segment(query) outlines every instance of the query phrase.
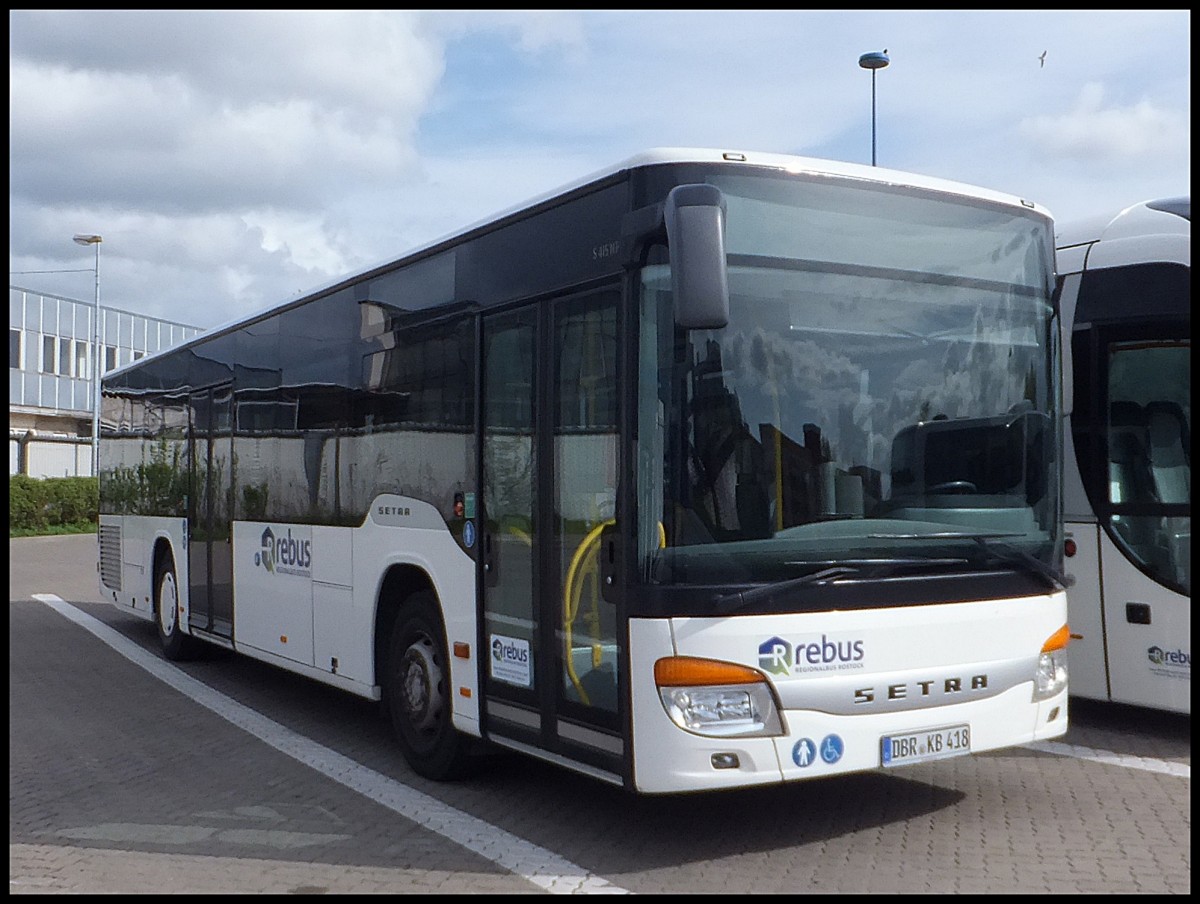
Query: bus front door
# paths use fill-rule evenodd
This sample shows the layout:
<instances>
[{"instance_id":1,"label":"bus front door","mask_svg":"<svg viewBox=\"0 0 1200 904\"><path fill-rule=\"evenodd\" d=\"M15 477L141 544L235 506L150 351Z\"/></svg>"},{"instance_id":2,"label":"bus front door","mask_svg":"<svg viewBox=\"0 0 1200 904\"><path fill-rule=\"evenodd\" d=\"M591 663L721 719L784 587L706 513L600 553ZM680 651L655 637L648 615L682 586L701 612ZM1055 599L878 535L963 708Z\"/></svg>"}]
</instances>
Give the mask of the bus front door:
<instances>
[{"instance_id":1,"label":"bus front door","mask_svg":"<svg viewBox=\"0 0 1200 904\"><path fill-rule=\"evenodd\" d=\"M486 651L484 727L493 740L534 747L590 765L611 778L621 775L624 746L621 733L623 705L618 681L622 633L616 605L603 594L600 575L601 534L613 522L619 469L618 288L613 286L485 318L483 330L482 467L483 532L480 581Z\"/></svg>"}]
</instances>

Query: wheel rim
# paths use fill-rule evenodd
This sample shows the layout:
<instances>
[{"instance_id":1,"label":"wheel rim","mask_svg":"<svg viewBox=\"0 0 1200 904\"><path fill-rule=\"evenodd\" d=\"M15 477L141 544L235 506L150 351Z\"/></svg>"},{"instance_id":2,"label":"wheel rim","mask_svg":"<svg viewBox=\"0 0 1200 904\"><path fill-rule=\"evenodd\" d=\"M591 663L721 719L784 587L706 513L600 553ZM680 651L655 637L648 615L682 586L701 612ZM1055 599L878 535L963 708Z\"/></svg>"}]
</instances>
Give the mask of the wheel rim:
<instances>
[{"instance_id":1,"label":"wheel rim","mask_svg":"<svg viewBox=\"0 0 1200 904\"><path fill-rule=\"evenodd\" d=\"M406 722L414 734L425 736L436 732L444 704L442 671L437 661L436 649L430 637L422 636L415 639L405 651L399 666L399 702Z\"/></svg>"},{"instance_id":2,"label":"wheel rim","mask_svg":"<svg viewBox=\"0 0 1200 904\"><path fill-rule=\"evenodd\" d=\"M177 615L177 594L174 573L169 571L163 575L160 583L159 600L159 621L161 629L166 636L170 636L175 632Z\"/></svg>"}]
</instances>

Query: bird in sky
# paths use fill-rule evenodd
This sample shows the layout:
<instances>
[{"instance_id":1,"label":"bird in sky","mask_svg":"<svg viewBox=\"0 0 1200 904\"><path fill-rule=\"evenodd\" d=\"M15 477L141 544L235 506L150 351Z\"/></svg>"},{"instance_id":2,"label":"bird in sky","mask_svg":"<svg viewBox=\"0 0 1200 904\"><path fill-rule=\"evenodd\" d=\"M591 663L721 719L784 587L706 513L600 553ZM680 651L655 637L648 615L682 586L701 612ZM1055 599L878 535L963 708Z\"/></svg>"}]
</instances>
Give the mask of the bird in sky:
<instances>
[{"instance_id":1,"label":"bird in sky","mask_svg":"<svg viewBox=\"0 0 1200 904\"><path fill-rule=\"evenodd\" d=\"M1044 65L1047 54L1047 51L1044 50L1042 54L1038 58L1040 62L1040 68L1044 68Z\"/></svg>"}]
</instances>

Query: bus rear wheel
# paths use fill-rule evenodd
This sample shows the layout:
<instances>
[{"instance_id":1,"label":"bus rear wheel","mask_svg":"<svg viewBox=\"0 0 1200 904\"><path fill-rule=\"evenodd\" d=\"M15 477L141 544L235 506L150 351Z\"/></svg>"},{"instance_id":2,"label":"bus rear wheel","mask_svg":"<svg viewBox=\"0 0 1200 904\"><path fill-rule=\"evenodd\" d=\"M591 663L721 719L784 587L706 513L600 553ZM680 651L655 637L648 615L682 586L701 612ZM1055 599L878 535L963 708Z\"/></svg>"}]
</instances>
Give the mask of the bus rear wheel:
<instances>
[{"instance_id":1,"label":"bus rear wheel","mask_svg":"<svg viewBox=\"0 0 1200 904\"><path fill-rule=\"evenodd\" d=\"M469 758L468 739L455 729L451 720L451 691L450 672L444 637L434 598L428 591L411 595L401 609L392 632L384 689L385 703L396 735L406 760L417 773L427 778L440 781L459 777L466 773Z\"/></svg>"},{"instance_id":2,"label":"bus rear wheel","mask_svg":"<svg viewBox=\"0 0 1200 904\"><path fill-rule=\"evenodd\" d=\"M179 623L179 599L177 579L172 555L168 553L162 556L157 566L154 585L156 621L160 643L165 658L172 661L186 660L195 654L195 640L184 634Z\"/></svg>"}]
</instances>

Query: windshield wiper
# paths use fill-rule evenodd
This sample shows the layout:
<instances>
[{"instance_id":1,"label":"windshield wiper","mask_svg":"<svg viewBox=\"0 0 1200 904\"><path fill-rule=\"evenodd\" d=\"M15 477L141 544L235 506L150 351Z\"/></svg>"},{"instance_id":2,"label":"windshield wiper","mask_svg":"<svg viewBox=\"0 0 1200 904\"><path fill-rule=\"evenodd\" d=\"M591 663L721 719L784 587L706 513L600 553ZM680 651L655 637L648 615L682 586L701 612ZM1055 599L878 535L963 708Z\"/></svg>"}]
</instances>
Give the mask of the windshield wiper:
<instances>
[{"instance_id":1,"label":"windshield wiper","mask_svg":"<svg viewBox=\"0 0 1200 904\"><path fill-rule=\"evenodd\" d=\"M736 611L763 597L804 585L825 583L843 577L859 573L859 569L852 566L841 565L827 568L795 578L786 579L723 595L717 598L715 602L722 612Z\"/></svg>"},{"instance_id":2,"label":"windshield wiper","mask_svg":"<svg viewBox=\"0 0 1200 904\"><path fill-rule=\"evenodd\" d=\"M963 539L976 541L992 560L1012 566L1019 565L1024 566L1065 589L1074 584L1074 578L1055 569L1027 551L999 541L1003 539L1026 536L1022 533L1006 532L951 532L878 534L868 535L872 539L907 540L928 540Z\"/></svg>"},{"instance_id":3,"label":"windshield wiper","mask_svg":"<svg viewBox=\"0 0 1200 904\"><path fill-rule=\"evenodd\" d=\"M793 566L806 566L817 565L850 567L859 572L870 567L888 574L903 566L959 564L967 563L967 559L959 557L951 558L937 558L918 556L916 557L881 557L859 558L842 558L822 560L807 559L803 560L786 561L782 564Z\"/></svg>"},{"instance_id":4,"label":"windshield wiper","mask_svg":"<svg viewBox=\"0 0 1200 904\"><path fill-rule=\"evenodd\" d=\"M1024 565L1063 589L1067 589L1075 583L1074 578L1052 567L1027 551L1006 543L996 542L993 537L985 535L973 538L985 549L992 559L1008 565Z\"/></svg>"},{"instance_id":5,"label":"windshield wiper","mask_svg":"<svg viewBox=\"0 0 1200 904\"><path fill-rule=\"evenodd\" d=\"M980 541L988 539L1010 538L1025 536L1021 533L1007 532L970 532L948 531L949 532L872 534L867 535L868 539L907 540L946 539L968 539Z\"/></svg>"},{"instance_id":6,"label":"windshield wiper","mask_svg":"<svg viewBox=\"0 0 1200 904\"><path fill-rule=\"evenodd\" d=\"M760 599L804 585L827 583L841 578L854 576L876 578L885 576L907 567L937 565L958 565L967 564L968 560L964 558L892 557L785 562L788 565L812 565L819 564L831 566L797 577L773 582L723 595L715 600L716 605L725 613L739 610Z\"/></svg>"}]
</instances>

